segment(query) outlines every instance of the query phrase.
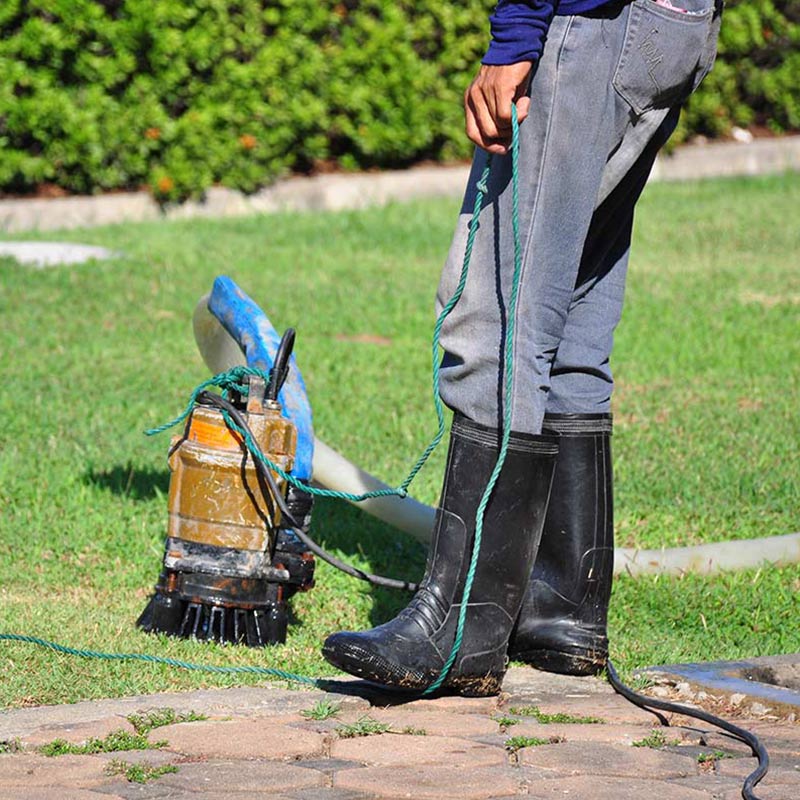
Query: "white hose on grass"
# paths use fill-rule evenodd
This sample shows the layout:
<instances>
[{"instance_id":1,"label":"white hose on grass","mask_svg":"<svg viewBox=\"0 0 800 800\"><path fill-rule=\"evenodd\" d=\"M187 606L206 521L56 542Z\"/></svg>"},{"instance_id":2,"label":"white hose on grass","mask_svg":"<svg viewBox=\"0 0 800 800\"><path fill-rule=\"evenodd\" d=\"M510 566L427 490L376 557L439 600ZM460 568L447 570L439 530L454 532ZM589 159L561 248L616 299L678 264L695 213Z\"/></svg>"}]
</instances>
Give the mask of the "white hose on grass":
<instances>
[{"instance_id":1,"label":"white hose on grass","mask_svg":"<svg viewBox=\"0 0 800 800\"><path fill-rule=\"evenodd\" d=\"M800 562L800 532L756 539L720 541L706 544L668 549L646 550L618 548L615 552L614 573L635 576L650 574L680 575L686 573L707 574L767 566L784 566Z\"/></svg>"}]
</instances>

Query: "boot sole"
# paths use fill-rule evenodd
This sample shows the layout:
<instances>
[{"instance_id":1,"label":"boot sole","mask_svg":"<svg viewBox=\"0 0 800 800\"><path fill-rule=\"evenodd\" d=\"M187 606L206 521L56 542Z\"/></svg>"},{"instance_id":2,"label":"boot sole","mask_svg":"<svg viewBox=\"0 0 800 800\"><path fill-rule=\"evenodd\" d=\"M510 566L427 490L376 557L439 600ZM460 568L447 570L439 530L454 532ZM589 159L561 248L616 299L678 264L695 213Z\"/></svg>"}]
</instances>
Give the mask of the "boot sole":
<instances>
[{"instance_id":1,"label":"boot sole","mask_svg":"<svg viewBox=\"0 0 800 800\"><path fill-rule=\"evenodd\" d=\"M559 674L578 676L588 676L600 674L605 668L607 660L607 654L581 655L546 649L539 649L514 653L510 658L521 661L539 670Z\"/></svg>"},{"instance_id":2,"label":"boot sole","mask_svg":"<svg viewBox=\"0 0 800 800\"><path fill-rule=\"evenodd\" d=\"M358 647L352 646L340 647L335 649L323 646L322 655L333 666L347 673L392 690L408 693L418 693L423 691L435 681L439 674L408 670L390 662L380 656ZM503 677L490 674L478 676L448 675L436 694L454 693L462 696L473 697L493 696L499 693Z\"/></svg>"}]
</instances>

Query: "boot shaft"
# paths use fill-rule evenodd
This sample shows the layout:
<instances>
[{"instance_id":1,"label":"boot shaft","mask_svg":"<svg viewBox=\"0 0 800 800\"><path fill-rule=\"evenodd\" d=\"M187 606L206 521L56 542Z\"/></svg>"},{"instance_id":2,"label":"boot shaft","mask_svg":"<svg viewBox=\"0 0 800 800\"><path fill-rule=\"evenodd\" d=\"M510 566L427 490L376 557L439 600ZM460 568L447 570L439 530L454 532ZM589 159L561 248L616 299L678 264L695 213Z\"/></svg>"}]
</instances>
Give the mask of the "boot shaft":
<instances>
[{"instance_id":1,"label":"boot shaft","mask_svg":"<svg viewBox=\"0 0 800 800\"><path fill-rule=\"evenodd\" d=\"M612 418L610 414L576 415L554 415L545 416L545 430L559 435L560 450L555 469L552 493L539 552L534 569L534 578L547 584L553 592L578 607L591 606L596 623L605 626L613 565L613 482L611 446Z\"/></svg>"},{"instance_id":2,"label":"boot shaft","mask_svg":"<svg viewBox=\"0 0 800 800\"><path fill-rule=\"evenodd\" d=\"M556 436L511 433L503 467L483 515L480 568L476 572L471 591L470 603L496 602L516 604L514 597L504 598L510 592L512 596L527 584L526 564L532 561L539 543L552 480L557 450ZM474 545L478 508L500 454L501 433L456 414L452 425L445 476L434 534L432 538L423 586L434 584L448 604L459 604ZM523 528L530 532L526 536L520 536Z\"/></svg>"},{"instance_id":3,"label":"boot shaft","mask_svg":"<svg viewBox=\"0 0 800 800\"><path fill-rule=\"evenodd\" d=\"M552 490L540 546L518 620L509 642L509 654L544 670L572 674L589 674L601 670L607 657L607 615L613 576L613 518L611 442L612 420L609 414L545 415L544 430L558 435L559 449Z\"/></svg>"}]
</instances>

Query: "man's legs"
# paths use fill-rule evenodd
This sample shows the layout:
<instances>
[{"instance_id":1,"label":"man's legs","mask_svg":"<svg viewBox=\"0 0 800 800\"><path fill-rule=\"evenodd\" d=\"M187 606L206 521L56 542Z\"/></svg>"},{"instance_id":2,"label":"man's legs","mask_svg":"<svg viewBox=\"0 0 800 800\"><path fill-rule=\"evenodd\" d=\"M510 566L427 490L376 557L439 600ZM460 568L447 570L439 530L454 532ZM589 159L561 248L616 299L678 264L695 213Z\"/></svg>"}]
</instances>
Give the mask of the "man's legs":
<instances>
[{"instance_id":1,"label":"man's legs","mask_svg":"<svg viewBox=\"0 0 800 800\"><path fill-rule=\"evenodd\" d=\"M551 438L539 436L551 381L551 367L565 334L596 209L610 197L619 181L609 178L611 164L618 168L620 177L631 171L617 156L633 151L622 143L638 140L630 131L636 129L642 150L653 136L640 136L654 117L633 113L613 82L626 55L648 31L627 23L630 7L607 8L594 16L557 17L551 29L545 54L532 81L533 112L522 126L520 228L522 233L523 267L516 321L511 447L484 516L477 508L499 449L499 421L502 417L502 357L515 248L511 224L511 158L495 160L473 255L474 265L463 296L443 330L442 398L456 411L440 511L424 578L412 602L393 620L366 633L345 632L329 636L322 651L327 659L344 670L393 686L423 687L440 671L454 640L457 619L464 610L465 629L456 660L444 685L465 693L495 693L504 672L507 640L521 604L523 577L538 543L549 492L556 446ZM485 165L485 155L477 153L462 219L440 285L439 306L453 293L461 269L469 212L474 204L474 181ZM477 555L469 604L463 610L466 567L474 550ZM484 520L484 545L476 551L476 518Z\"/></svg>"},{"instance_id":2,"label":"man's legs","mask_svg":"<svg viewBox=\"0 0 800 800\"><path fill-rule=\"evenodd\" d=\"M525 365L530 369L534 392L519 387L515 395L526 404L526 423L533 431L543 422L546 432L559 434L560 446L552 493L538 554L516 628L509 639L509 653L542 669L587 675L603 668L608 654L606 623L613 571L613 496L612 497L611 416L609 415L613 381L609 363L614 331L620 320L635 206L658 151L676 126L680 108L651 108L629 115L621 128L619 112L609 117L619 125L613 130L618 137L604 163L587 231L572 272L562 269L545 291L537 287L542 308L533 307L539 318L548 322L550 335L523 341L524 348L532 347L535 354ZM460 403L459 379L475 377L480 371L473 369L472 376L460 354L476 348L457 339L445 358L456 386L442 391L446 402ZM478 400L466 413L491 414L491 399L500 409L499 390L471 395ZM572 275L571 293L566 306L555 306L556 312L563 311L563 322L553 313L554 305L565 297L557 278ZM537 241L525 243L534 254L550 252ZM552 238L564 242L563 230L552 229ZM580 219L572 231L581 231Z\"/></svg>"},{"instance_id":3,"label":"man's legs","mask_svg":"<svg viewBox=\"0 0 800 800\"><path fill-rule=\"evenodd\" d=\"M340 632L327 638L322 654L338 668L386 685L418 689L428 686L440 674L454 644L463 609L464 628L458 653L443 686L468 694L497 693L505 670L508 638L519 611L542 530L557 448L555 442L538 434L545 402L542 395L537 421L529 413L513 418L509 449L485 512L478 510L500 453L499 403L455 414L441 500L424 579L410 604L394 619L367 632ZM556 56L543 62L534 80L534 92L544 108L526 121L522 147L524 199L519 217L526 241L526 269L520 296L517 382L524 381L530 369L518 361L545 362L554 354L574 285L582 244L599 187L608 150L587 147L579 165L568 163L569 148L563 139L569 127L578 121L580 100L574 103L560 93L559 61L569 62L571 21L561 18L551 31L549 44ZM491 173L488 206L482 211L468 288L455 310L446 339L465 348L467 398L487 380L493 392L497 389L498 349L502 347L506 296L513 267L510 204L510 158L497 159ZM529 247L550 224L554 210L586 220L568 237L575 254L542 275ZM557 298L550 306L536 306L538 288L550 285ZM598 126L609 127L607 102L594 110ZM561 176L545 157L545 151L555 151L566 172ZM471 565L479 519L483 526L479 559ZM457 383L450 370L442 385L445 402L456 404L445 393ZM459 280L460 265L445 274L442 283ZM464 609L467 575L474 575L469 601ZM574 184L575 195L559 190L561 180ZM558 270L575 263L571 276L557 276ZM590 37L598 46L602 35L597 24ZM542 346L519 348L519 343L533 339ZM459 261L457 240L448 265ZM507 252L501 257L494 244L498 239ZM527 330L526 318L535 320L535 327ZM475 170L482 170L481 155L477 156ZM553 243L552 256L563 249Z\"/></svg>"},{"instance_id":4,"label":"man's legs","mask_svg":"<svg viewBox=\"0 0 800 800\"><path fill-rule=\"evenodd\" d=\"M508 637L518 615L544 521L557 445L530 428L540 427L545 394L533 416L526 402L517 404L518 413L513 420L509 451L485 512L479 512L480 502L499 456L500 433L496 418L500 403L481 418L455 413L441 502L424 578L411 603L394 619L368 632L341 632L328 637L322 649L326 658L338 668L383 684L424 689L440 673L455 640L468 573L474 575L458 656L443 685L463 693L486 694L497 692L505 670ZM590 134L581 129L580 159L572 160L567 133L585 114L581 106L596 96L572 97L561 85L577 83L580 71L571 55L577 50L597 51L605 37L599 20L559 19L551 31L549 45L554 55L541 63L532 88L543 110L526 121L521 150L524 198L520 215L526 250L518 319L516 381L525 383L532 365L545 374L560 337L576 278L581 251L613 138L615 103L609 86L605 98L592 106L595 127ZM498 252L504 247L513 253L510 208L510 158L496 160L488 194L490 204L481 215L471 279L453 317L462 343L479 362L468 361L468 395L486 379L496 388L498 369L497 349L503 346L505 303L514 259ZM484 523L478 561L470 565L479 519ZM539 259L537 242L546 242L547 257ZM606 66L609 82L615 61L608 57ZM545 289L553 299L541 304L539 296ZM603 145L597 147L597 130L605 131ZM473 342L471 330L482 327L482 334ZM561 228L561 217L569 218L570 224Z\"/></svg>"}]
</instances>

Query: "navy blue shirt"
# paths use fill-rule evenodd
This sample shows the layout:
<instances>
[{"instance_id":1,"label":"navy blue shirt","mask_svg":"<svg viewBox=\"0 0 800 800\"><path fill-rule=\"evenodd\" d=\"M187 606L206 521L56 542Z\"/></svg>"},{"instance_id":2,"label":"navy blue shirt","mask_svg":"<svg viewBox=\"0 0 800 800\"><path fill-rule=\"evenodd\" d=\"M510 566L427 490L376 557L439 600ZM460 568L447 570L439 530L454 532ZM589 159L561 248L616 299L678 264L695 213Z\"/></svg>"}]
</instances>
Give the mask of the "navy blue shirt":
<instances>
[{"instance_id":1,"label":"navy blue shirt","mask_svg":"<svg viewBox=\"0 0 800 800\"><path fill-rule=\"evenodd\" d=\"M522 61L536 61L541 55L549 26L554 15L570 15L582 13L603 6L610 0L546 0L500 0L490 18L492 40L482 63L488 65L503 65L516 63Z\"/></svg>"}]
</instances>

